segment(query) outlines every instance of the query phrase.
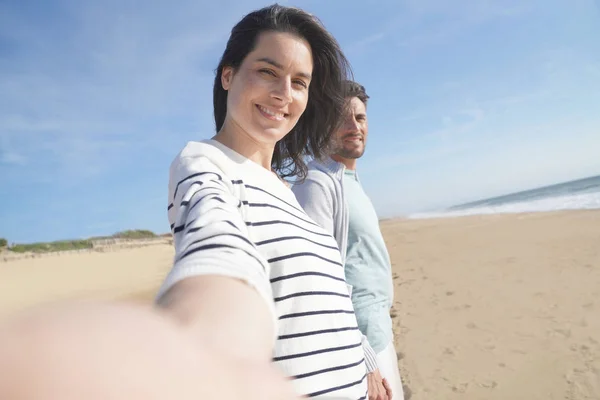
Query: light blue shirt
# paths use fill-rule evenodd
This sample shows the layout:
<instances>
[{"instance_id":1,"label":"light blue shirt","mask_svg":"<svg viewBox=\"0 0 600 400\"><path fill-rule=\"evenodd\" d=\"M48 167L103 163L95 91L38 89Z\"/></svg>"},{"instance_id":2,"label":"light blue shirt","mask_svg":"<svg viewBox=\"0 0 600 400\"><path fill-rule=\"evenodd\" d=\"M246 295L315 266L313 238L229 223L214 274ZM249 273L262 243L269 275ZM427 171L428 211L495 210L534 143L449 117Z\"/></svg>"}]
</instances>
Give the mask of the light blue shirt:
<instances>
[{"instance_id":1,"label":"light blue shirt","mask_svg":"<svg viewBox=\"0 0 600 400\"><path fill-rule=\"evenodd\" d=\"M349 209L348 239L345 266L346 280L352 287L352 300L355 310L359 328L367 338L374 351L378 353L385 349L392 339L392 321L390 315L390 310L393 300L393 283L391 273L391 262L379 225L379 220L371 201L364 191L354 171L345 169L343 183L344 193Z\"/></svg>"}]
</instances>

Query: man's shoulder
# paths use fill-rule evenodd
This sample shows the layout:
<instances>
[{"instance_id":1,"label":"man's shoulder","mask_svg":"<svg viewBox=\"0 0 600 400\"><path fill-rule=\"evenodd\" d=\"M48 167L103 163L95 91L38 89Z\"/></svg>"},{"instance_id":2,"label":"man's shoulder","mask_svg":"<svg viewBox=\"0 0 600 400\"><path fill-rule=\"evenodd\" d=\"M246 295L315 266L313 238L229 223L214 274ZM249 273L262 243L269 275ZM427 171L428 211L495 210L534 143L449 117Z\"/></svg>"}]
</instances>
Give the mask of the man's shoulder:
<instances>
[{"instance_id":1,"label":"man's shoulder","mask_svg":"<svg viewBox=\"0 0 600 400\"><path fill-rule=\"evenodd\" d=\"M327 165L322 162L312 160L307 165L307 173L304 179L295 183L293 187L295 187L297 191L312 185L317 185L332 190L335 188L335 183L336 177L334 171L327 167Z\"/></svg>"},{"instance_id":2,"label":"man's shoulder","mask_svg":"<svg viewBox=\"0 0 600 400\"><path fill-rule=\"evenodd\" d=\"M330 180L339 181L343 174L343 165L336 161L330 158L324 160L312 160L307 164L308 170L309 175L323 178L326 177Z\"/></svg>"},{"instance_id":3,"label":"man's shoulder","mask_svg":"<svg viewBox=\"0 0 600 400\"><path fill-rule=\"evenodd\" d=\"M307 165L307 177L321 179L326 177L331 178L333 174L327 169L323 163L318 161L312 160Z\"/></svg>"},{"instance_id":4,"label":"man's shoulder","mask_svg":"<svg viewBox=\"0 0 600 400\"><path fill-rule=\"evenodd\" d=\"M305 178L299 181L295 182L291 189L299 204L314 221L322 226L329 226L331 223L332 214L337 192L335 177L331 172L320 163L312 161L307 164L308 169Z\"/></svg>"}]
</instances>

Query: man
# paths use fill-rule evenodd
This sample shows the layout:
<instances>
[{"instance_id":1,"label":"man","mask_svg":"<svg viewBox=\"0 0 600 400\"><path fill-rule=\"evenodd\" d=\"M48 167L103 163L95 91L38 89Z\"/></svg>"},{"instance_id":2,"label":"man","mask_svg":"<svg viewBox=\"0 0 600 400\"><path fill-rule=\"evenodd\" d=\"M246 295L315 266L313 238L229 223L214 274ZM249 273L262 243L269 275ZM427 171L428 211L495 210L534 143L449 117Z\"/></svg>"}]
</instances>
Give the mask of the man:
<instances>
[{"instance_id":1,"label":"man","mask_svg":"<svg viewBox=\"0 0 600 400\"><path fill-rule=\"evenodd\" d=\"M311 218L334 235L338 243L344 262L347 282L351 289L351 296L360 329L375 352L378 369L369 374L369 399L391 398L387 390L382 392L380 373L383 378L383 387L390 388L395 400L404 398L394 345L390 309L393 302L393 285L390 259L380 230L378 217L370 200L362 188L356 169L358 159L364 154L368 132L368 124L366 111L368 96L363 86L350 80L346 83L347 113L344 123L332 139L330 155L326 160L315 160L310 163L307 178L291 187L300 204Z\"/></svg>"}]
</instances>

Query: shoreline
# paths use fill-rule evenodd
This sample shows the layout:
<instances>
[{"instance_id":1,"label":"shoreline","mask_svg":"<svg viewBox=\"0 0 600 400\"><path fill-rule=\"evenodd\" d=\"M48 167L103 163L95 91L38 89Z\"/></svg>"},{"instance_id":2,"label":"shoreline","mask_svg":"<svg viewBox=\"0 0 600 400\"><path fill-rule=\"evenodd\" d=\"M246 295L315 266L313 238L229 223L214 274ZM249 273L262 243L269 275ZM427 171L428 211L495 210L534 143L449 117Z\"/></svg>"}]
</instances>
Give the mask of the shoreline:
<instances>
[{"instance_id":1,"label":"shoreline","mask_svg":"<svg viewBox=\"0 0 600 400\"><path fill-rule=\"evenodd\" d=\"M166 244L172 244L172 238L166 234L161 234L155 238L139 239L110 239L111 244L100 245L96 245L92 248L72 250L40 252L12 252L6 249L0 250L0 264L17 260L31 258L42 258L52 256L61 256L84 253L102 253L121 250L128 248L134 248ZM430 217L412 217L409 215L383 218L379 220L381 226L402 222L414 221L415 222L422 221L443 222L447 220L453 221L459 219L493 219L506 216L506 217L515 216L521 218L529 218L538 216L568 214L600 213L600 209L575 209L571 210L562 210L531 212L517 212L489 214L450 215L446 216L442 215Z\"/></svg>"},{"instance_id":2,"label":"shoreline","mask_svg":"<svg viewBox=\"0 0 600 400\"><path fill-rule=\"evenodd\" d=\"M458 218L484 216L493 216L528 215L564 213L581 212L596 212L600 211L600 207L594 206L596 207L578 208L548 209L549 210L523 210L513 211L515 210L505 211L499 210L480 212L469 212L477 209L478 208L461 210L448 210L425 212L420 212L409 214L399 218L410 220L437 219Z\"/></svg>"}]
</instances>

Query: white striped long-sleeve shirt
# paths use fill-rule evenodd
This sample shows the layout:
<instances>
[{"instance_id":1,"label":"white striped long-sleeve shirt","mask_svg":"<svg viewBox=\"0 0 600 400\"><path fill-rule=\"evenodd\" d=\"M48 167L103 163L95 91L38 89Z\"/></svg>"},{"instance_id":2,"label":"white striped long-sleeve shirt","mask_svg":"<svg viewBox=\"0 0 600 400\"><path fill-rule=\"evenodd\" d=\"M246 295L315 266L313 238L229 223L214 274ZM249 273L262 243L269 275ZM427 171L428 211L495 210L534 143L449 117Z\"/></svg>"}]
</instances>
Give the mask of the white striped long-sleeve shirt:
<instances>
[{"instance_id":1,"label":"white striped long-sleeve shirt","mask_svg":"<svg viewBox=\"0 0 600 400\"><path fill-rule=\"evenodd\" d=\"M208 274L229 276L244 280L259 292L272 313L276 329L273 353L273 361L293 383L298 394L321 399L366 399L367 393L365 357L355 316L345 280L340 253L334 238L309 218L297 202L294 193L271 172L214 140L199 142L190 142L175 159L170 170L168 215L174 237L175 251L174 265L159 292L159 296L174 284L187 277Z\"/></svg>"}]
</instances>

